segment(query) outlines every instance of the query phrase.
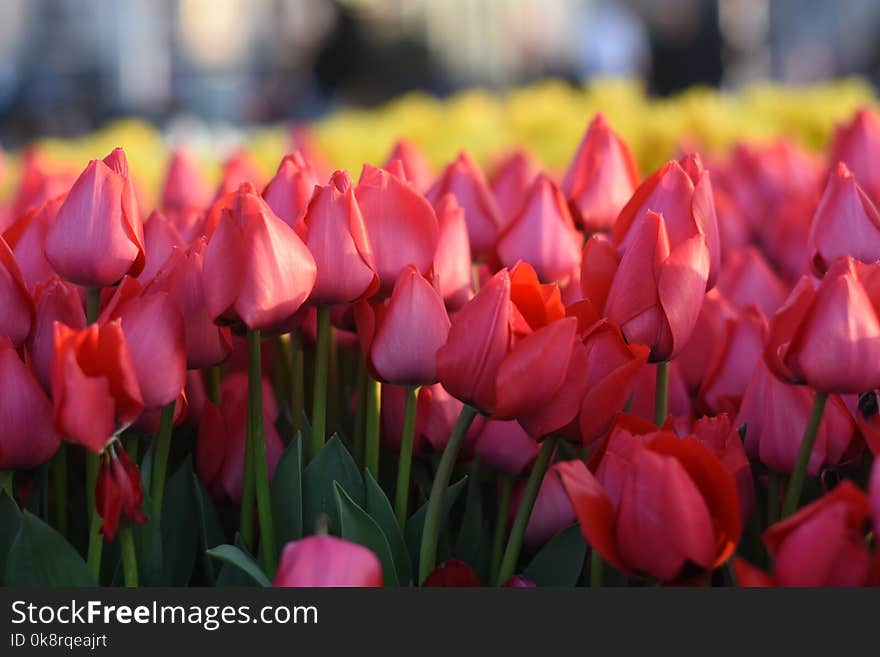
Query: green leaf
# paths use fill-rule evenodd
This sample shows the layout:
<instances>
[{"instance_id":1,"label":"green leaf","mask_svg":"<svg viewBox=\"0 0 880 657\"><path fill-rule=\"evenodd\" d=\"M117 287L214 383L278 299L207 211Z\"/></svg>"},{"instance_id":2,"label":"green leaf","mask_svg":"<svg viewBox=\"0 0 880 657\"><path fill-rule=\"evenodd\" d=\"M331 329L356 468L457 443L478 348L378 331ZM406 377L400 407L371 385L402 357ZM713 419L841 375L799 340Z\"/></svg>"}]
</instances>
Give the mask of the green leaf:
<instances>
[{"instance_id":1,"label":"green leaf","mask_svg":"<svg viewBox=\"0 0 880 657\"><path fill-rule=\"evenodd\" d=\"M489 527L484 518L480 483L477 470L469 479L465 501L465 507L457 540L454 549L455 556L471 566L483 582L488 580L489 570L490 546Z\"/></svg>"},{"instance_id":2,"label":"green leaf","mask_svg":"<svg viewBox=\"0 0 880 657\"><path fill-rule=\"evenodd\" d=\"M12 545L20 529L22 515L16 503L5 489L0 489L0 577L5 571L6 559Z\"/></svg>"},{"instance_id":3,"label":"green leaf","mask_svg":"<svg viewBox=\"0 0 880 657\"><path fill-rule=\"evenodd\" d=\"M57 531L26 510L22 515L20 529L8 553L4 581L6 586L40 586L63 587L95 586L96 583L84 560L68 542Z\"/></svg>"},{"instance_id":4,"label":"green leaf","mask_svg":"<svg viewBox=\"0 0 880 657\"><path fill-rule=\"evenodd\" d=\"M303 531L303 513L302 470L301 447L303 443L299 433L285 450L278 462L274 475L271 487L273 517L278 546L283 547L287 542L301 538Z\"/></svg>"},{"instance_id":5,"label":"green leaf","mask_svg":"<svg viewBox=\"0 0 880 657\"><path fill-rule=\"evenodd\" d=\"M191 472L191 484L196 504L199 526L199 552L202 556L210 549L224 543L225 538L222 526L216 509L207 492L202 485L195 472ZM209 581L214 583L216 575L213 563L210 558L203 558L204 569Z\"/></svg>"},{"instance_id":6,"label":"green leaf","mask_svg":"<svg viewBox=\"0 0 880 657\"><path fill-rule=\"evenodd\" d=\"M161 523L162 547L165 563L165 571L167 583L173 586L184 586L189 583L195 563L199 541L199 527L197 503L191 483L192 471L191 457L187 457L174 474L167 480L163 499Z\"/></svg>"},{"instance_id":7,"label":"green leaf","mask_svg":"<svg viewBox=\"0 0 880 657\"><path fill-rule=\"evenodd\" d=\"M532 581L539 586L550 587L570 587L576 584L583 570L587 547L577 523L561 531L548 541L532 560L523 572L524 577Z\"/></svg>"},{"instance_id":8,"label":"green leaf","mask_svg":"<svg viewBox=\"0 0 880 657\"><path fill-rule=\"evenodd\" d=\"M398 580L401 585L407 586L411 582L410 559L406 543L390 502L382 489L369 471L366 471L366 504L365 509L372 519L379 525L388 541L396 567Z\"/></svg>"},{"instance_id":9,"label":"green leaf","mask_svg":"<svg viewBox=\"0 0 880 657\"><path fill-rule=\"evenodd\" d=\"M375 553L381 562L383 574L383 584L387 587L395 587L399 585L397 573L388 540L379 525L359 506L352 499L338 483L334 481L334 489L340 521L340 534L342 538L366 547Z\"/></svg>"},{"instance_id":10,"label":"green leaf","mask_svg":"<svg viewBox=\"0 0 880 657\"><path fill-rule=\"evenodd\" d=\"M159 520L150 516L145 524L133 524L133 536L136 550L139 578L139 584L143 586L161 586L167 584L164 568L162 535ZM151 509L152 504L147 488L145 486L143 496L142 509ZM109 546L105 545L105 550Z\"/></svg>"},{"instance_id":11,"label":"green leaf","mask_svg":"<svg viewBox=\"0 0 880 657\"><path fill-rule=\"evenodd\" d=\"M418 561L425 518L428 503L426 502L408 519L405 530L406 542L411 556L412 566L412 572L418 572ZM469 477L465 476L448 487L444 495L443 510L441 517L440 532L441 537L443 536L449 514L453 506L464 489ZM447 557L443 553L443 544L438 545L437 562L442 562Z\"/></svg>"},{"instance_id":12,"label":"green leaf","mask_svg":"<svg viewBox=\"0 0 880 657\"><path fill-rule=\"evenodd\" d=\"M306 534L312 533L319 517L325 513L328 517L330 533L339 534L339 519L335 501L334 482L338 482L355 503L362 506L364 497L363 482L359 469L338 436L334 434L315 458L305 469L302 481L303 503L303 529Z\"/></svg>"},{"instance_id":13,"label":"green leaf","mask_svg":"<svg viewBox=\"0 0 880 657\"><path fill-rule=\"evenodd\" d=\"M264 587L270 587L271 583L253 558L238 547L228 544L224 544L211 549L207 551L208 555L233 566L245 573L257 584Z\"/></svg>"}]
</instances>

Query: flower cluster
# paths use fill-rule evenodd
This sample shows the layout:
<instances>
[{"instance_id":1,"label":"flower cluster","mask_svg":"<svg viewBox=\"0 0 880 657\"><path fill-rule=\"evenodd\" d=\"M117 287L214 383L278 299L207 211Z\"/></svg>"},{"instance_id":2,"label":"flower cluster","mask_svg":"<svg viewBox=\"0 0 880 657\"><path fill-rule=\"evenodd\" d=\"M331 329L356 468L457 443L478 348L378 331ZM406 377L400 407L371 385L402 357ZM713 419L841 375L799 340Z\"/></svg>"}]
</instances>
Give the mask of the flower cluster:
<instances>
[{"instance_id":1,"label":"flower cluster","mask_svg":"<svg viewBox=\"0 0 880 657\"><path fill-rule=\"evenodd\" d=\"M561 176L523 148L506 153L486 172L466 150L437 171L414 141L401 140L381 164L364 164L359 176L327 166L328 159L309 142L282 159L273 178L263 178L246 150L226 161L216 190L189 151L179 148L169 162L158 203L151 203L121 147L76 175L49 173L25 158L20 185L0 216L0 470L7 492L0 496L0 524L13 539L0 563L21 563L13 553L43 541L39 554L65 554L69 572L6 570L1 581L55 584L274 584L278 586L509 586L647 584L796 586L873 585L880 577L880 466L871 466L880 441L880 143L880 118L865 108L839 126L824 159L786 141L738 143L727 152L682 152L643 177L628 143L601 113L593 117Z\"/></svg>"}]
</instances>

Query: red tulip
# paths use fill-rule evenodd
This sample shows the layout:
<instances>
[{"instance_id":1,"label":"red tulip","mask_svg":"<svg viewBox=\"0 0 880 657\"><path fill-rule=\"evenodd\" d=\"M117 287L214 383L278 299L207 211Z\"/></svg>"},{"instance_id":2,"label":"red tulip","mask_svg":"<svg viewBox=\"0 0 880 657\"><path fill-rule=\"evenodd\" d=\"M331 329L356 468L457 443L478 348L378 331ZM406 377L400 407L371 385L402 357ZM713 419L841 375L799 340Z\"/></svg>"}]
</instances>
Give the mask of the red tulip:
<instances>
[{"instance_id":1,"label":"red tulip","mask_svg":"<svg viewBox=\"0 0 880 657\"><path fill-rule=\"evenodd\" d=\"M34 319L34 305L25 282L15 258L12 252L4 239L0 236L0 306L3 310L0 314L0 336L8 338L15 346L19 346L26 341L32 330Z\"/></svg>"},{"instance_id":2,"label":"red tulip","mask_svg":"<svg viewBox=\"0 0 880 657\"><path fill-rule=\"evenodd\" d=\"M850 172L846 165L841 162L829 177L824 193L812 220L809 235L808 248L811 266L817 275L822 275L838 256L850 256L863 262L873 262L880 259L880 212Z\"/></svg>"},{"instance_id":3,"label":"red tulip","mask_svg":"<svg viewBox=\"0 0 880 657\"><path fill-rule=\"evenodd\" d=\"M682 439L665 431L639 438L625 431L612 431L596 474L591 473L581 460L559 463L558 470L587 541L606 561L624 573L649 575L668 583L686 576L695 568L708 572L724 563L733 553L741 533L740 513L734 480L715 456L691 435Z\"/></svg>"},{"instance_id":4,"label":"red tulip","mask_svg":"<svg viewBox=\"0 0 880 657\"><path fill-rule=\"evenodd\" d=\"M753 230L748 218L738 204L727 191L716 184L713 188L713 197L716 210L722 254L722 262L726 260L729 253L745 248L751 242Z\"/></svg>"},{"instance_id":5,"label":"red tulip","mask_svg":"<svg viewBox=\"0 0 880 657\"><path fill-rule=\"evenodd\" d=\"M165 292L180 314L185 320L183 324L186 349L186 363L188 369L199 369L219 364L226 360L232 349L231 335L228 327L217 326L213 321L206 304L203 282L203 257L206 247L206 239L202 237L190 248L185 251L175 249L150 284L147 290Z\"/></svg>"},{"instance_id":6,"label":"red tulip","mask_svg":"<svg viewBox=\"0 0 880 657\"><path fill-rule=\"evenodd\" d=\"M481 426L475 447L475 451L481 458L484 464L492 469L510 476L517 476L534 460L538 453L540 446L522 427L517 421L486 420Z\"/></svg>"},{"instance_id":7,"label":"red tulip","mask_svg":"<svg viewBox=\"0 0 880 657\"><path fill-rule=\"evenodd\" d=\"M502 159L491 176L490 187L495 198L502 218L502 222L504 226L508 225L519 213L530 189L540 170L539 164L531 154L524 149L516 149Z\"/></svg>"},{"instance_id":8,"label":"red tulip","mask_svg":"<svg viewBox=\"0 0 880 657\"><path fill-rule=\"evenodd\" d=\"M620 326L628 341L648 345L651 351L650 362L661 362L673 358L688 342L700 311L710 265L710 260L705 235L694 231L689 238L683 240L680 232L677 247L667 231L667 225L663 216L650 211L631 233L630 241L614 275L605 307L606 316Z\"/></svg>"},{"instance_id":9,"label":"red tulip","mask_svg":"<svg viewBox=\"0 0 880 657\"><path fill-rule=\"evenodd\" d=\"M872 519L875 532L880 530L880 460L875 460L872 469L869 484L869 493Z\"/></svg>"},{"instance_id":10,"label":"red tulip","mask_svg":"<svg viewBox=\"0 0 880 657\"><path fill-rule=\"evenodd\" d=\"M126 276L118 287L98 318L98 324L105 324L119 319L128 346L145 409L159 409L176 400L185 385L186 369L186 358L183 319L176 306L164 292L144 290L136 280Z\"/></svg>"},{"instance_id":11,"label":"red tulip","mask_svg":"<svg viewBox=\"0 0 880 657\"><path fill-rule=\"evenodd\" d=\"M491 251L495 243L497 232L503 222L499 209L480 168L466 152L461 152L456 160L449 164L427 193L428 200L436 206L441 198L448 193L453 194L461 207L464 208L470 243L473 255L477 257L485 255Z\"/></svg>"},{"instance_id":12,"label":"red tulip","mask_svg":"<svg viewBox=\"0 0 880 657\"><path fill-rule=\"evenodd\" d=\"M421 587L480 587L481 583L478 577L471 567L466 563L460 560L454 559L449 559L433 570L423 582Z\"/></svg>"},{"instance_id":13,"label":"red tulip","mask_svg":"<svg viewBox=\"0 0 880 657\"><path fill-rule=\"evenodd\" d=\"M174 248L183 248L185 244L184 240L173 224L160 211L154 211L145 223L144 230L146 257L144 269L137 278L139 282L145 285L153 279L171 254Z\"/></svg>"},{"instance_id":14,"label":"red tulip","mask_svg":"<svg viewBox=\"0 0 880 657\"><path fill-rule=\"evenodd\" d=\"M37 380L34 373L21 359L12 344L6 338L0 337L0 471L10 471L20 469L32 469L49 460L59 447L60 438L52 424L52 404Z\"/></svg>"},{"instance_id":15,"label":"red tulip","mask_svg":"<svg viewBox=\"0 0 880 657\"><path fill-rule=\"evenodd\" d=\"M141 510L143 499L140 474L136 465L130 459L125 449L111 445L103 455L94 493L95 497L95 508L102 521L100 530L106 541L113 541L122 517L135 524L144 524L148 519Z\"/></svg>"},{"instance_id":16,"label":"red tulip","mask_svg":"<svg viewBox=\"0 0 880 657\"><path fill-rule=\"evenodd\" d=\"M692 154L684 157L679 161L670 161L642 183L622 210L615 223L612 234L612 241L623 254L641 233L639 228L649 212L664 216L670 249L674 254L679 248L693 242L697 234L703 236L709 262L706 289L710 289L714 286L720 267L720 244L711 183L709 173L702 166L699 156Z\"/></svg>"},{"instance_id":17,"label":"red tulip","mask_svg":"<svg viewBox=\"0 0 880 657\"><path fill-rule=\"evenodd\" d=\"M739 309L743 309L752 304L756 304L766 316L772 315L785 301L789 288L770 267L760 251L751 246L739 251L730 253L722 269L717 286L729 302Z\"/></svg>"},{"instance_id":18,"label":"red tulip","mask_svg":"<svg viewBox=\"0 0 880 657\"><path fill-rule=\"evenodd\" d=\"M626 144L611 128L602 114L598 113L591 122L572 160L561 186L572 207L575 217L587 232L610 230L619 214L632 196L639 182L639 173L634 157ZM662 212L662 208L648 207L657 211Z\"/></svg>"},{"instance_id":19,"label":"red tulip","mask_svg":"<svg viewBox=\"0 0 880 657\"><path fill-rule=\"evenodd\" d=\"M162 208L168 210L186 210L191 209L202 210L208 207L212 199L212 191L210 185L194 155L186 147L179 147L174 150L170 158L162 191Z\"/></svg>"},{"instance_id":20,"label":"red tulip","mask_svg":"<svg viewBox=\"0 0 880 657\"><path fill-rule=\"evenodd\" d=\"M288 320L300 307L311 292L316 279L315 259L292 229L277 217L250 184L244 183L234 196L231 206L224 210L216 230L210 238L204 256L203 282L206 304L212 319L226 323L242 322L249 329L266 329Z\"/></svg>"},{"instance_id":21,"label":"red tulip","mask_svg":"<svg viewBox=\"0 0 880 657\"><path fill-rule=\"evenodd\" d=\"M95 453L100 453L113 435L136 420L144 406L128 345L121 327L119 320L102 325L93 324L86 328L78 331L56 321L51 381L55 427L65 440L83 445Z\"/></svg>"},{"instance_id":22,"label":"red tulip","mask_svg":"<svg viewBox=\"0 0 880 657\"><path fill-rule=\"evenodd\" d=\"M54 270L64 279L89 287L106 287L115 283L127 274L137 276L144 267L145 259L143 229L133 186L124 152L117 148L103 160L92 160L73 185L59 210L46 238L45 253Z\"/></svg>"},{"instance_id":23,"label":"red tulip","mask_svg":"<svg viewBox=\"0 0 880 657\"><path fill-rule=\"evenodd\" d=\"M837 127L831 147L829 161L832 169L840 162L845 163L875 202L880 201L880 171L876 166L877 157L880 152L880 123L875 112L865 106L857 111L849 124Z\"/></svg>"},{"instance_id":24,"label":"red tulip","mask_svg":"<svg viewBox=\"0 0 880 657\"><path fill-rule=\"evenodd\" d=\"M35 316L33 331L27 343L27 348L35 373L42 386L48 391L51 386L51 373L55 343L55 332L54 325L57 321L75 329L83 329L87 325L81 297L73 284L66 283L55 275L44 284L38 284L34 292Z\"/></svg>"},{"instance_id":25,"label":"red tulip","mask_svg":"<svg viewBox=\"0 0 880 657\"><path fill-rule=\"evenodd\" d=\"M50 200L20 217L3 235L15 257L28 290L33 291L37 284L45 282L56 273L45 255L45 243L50 228L64 199L63 195Z\"/></svg>"},{"instance_id":26,"label":"red tulip","mask_svg":"<svg viewBox=\"0 0 880 657\"><path fill-rule=\"evenodd\" d=\"M504 266L511 267L521 260L530 263L536 270L540 279L546 282L558 282L564 285L571 277L577 277L580 267L582 237L575 229L565 198L553 182L543 174L537 177L527 193L520 211L499 233L496 245L497 255Z\"/></svg>"},{"instance_id":27,"label":"red tulip","mask_svg":"<svg viewBox=\"0 0 880 657\"><path fill-rule=\"evenodd\" d=\"M362 214L355 197L353 186L347 173L338 171L332 176L328 185L316 189L304 218L304 225L307 231L306 242L317 264L317 276L310 300L314 304L330 304L349 303L362 297L371 296L378 288L378 281L371 249Z\"/></svg>"},{"instance_id":28,"label":"red tulip","mask_svg":"<svg viewBox=\"0 0 880 657\"><path fill-rule=\"evenodd\" d=\"M550 466L541 483L525 532L523 540L525 546L534 549L540 547L576 520L575 514L558 474L561 463L555 463ZM512 524L525 488L526 482L521 479L514 485L507 523Z\"/></svg>"},{"instance_id":29,"label":"red tulip","mask_svg":"<svg viewBox=\"0 0 880 657\"><path fill-rule=\"evenodd\" d=\"M745 391L734 425L738 427L746 424L745 448L751 458L759 461L776 472L789 473L793 470L816 392L806 387L790 385L779 381L767 368L764 362L760 360ZM835 465L841 461L855 438L855 426L849 413L839 397L833 395L828 398L812 452L807 467L807 474L816 475L824 464Z\"/></svg>"},{"instance_id":30,"label":"red tulip","mask_svg":"<svg viewBox=\"0 0 880 657\"><path fill-rule=\"evenodd\" d=\"M384 170L365 164L355 192L357 203L361 210L372 250L374 264L384 293L389 293L399 275L407 265L413 265L422 274L427 273L432 265L439 238L439 228L436 215L430 203L410 185Z\"/></svg>"},{"instance_id":31,"label":"red tulip","mask_svg":"<svg viewBox=\"0 0 880 657\"><path fill-rule=\"evenodd\" d=\"M243 486L247 424L247 375L227 376L221 394L221 408L206 400L201 413L195 451L197 474L212 497L218 500L240 502ZM277 411L271 389L264 380L263 385L263 412L267 463L270 480L273 475L284 447L274 425L277 415Z\"/></svg>"},{"instance_id":32,"label":"red tulip","mask_svg":"<svg viewBox=\"0 0 880 657\"><path fill-rule=\"evenodd\" d=\"M795 281L802 275L809 273L808 237L811 221L819 202L818 195L808 194L802 197L797 197L783 204L777 213L772 215L773 219L762 224L763 229L760 238L760 245L767 258L789 283Z\"/></svg>"},{"instance_id":33,"label":"red tulip","mask_svg":"<svg viewBox=\"0 0 880 657\"><path fill-rule=\"evenodd\" d=\"M609 291L613 282L620 260L616 249L604 234L595 234L585 241L582 255L581 276L580 281L582 295L600 312L605 308Z\"/></svg>"},{"instance_id":34,"label":"red tulip","mask_svg":"<svg viewBox=\"0 0 880 657\"><path fill-rule=\"evenodd\" d=\"M709 413L715 413L724 410L735 414L738 409L743 395L761 358L767 334L767 322L762 312L755 306L749 306L734 320L727 320L724 332L719 336L710 354L705 373L697 397L697 407Z\"/></svg>"},{"instance_id":35,"label":"red tulip","mask_svg":"<svg viewBox=\"0 0 880 657\"><path fill-rule=\"evenodd\" d=\"M450 310L456 310L466 303L473 295L473 277L470 246L463 209L457 203L454 196L447 194L440 199L436 209L439 227L439 237L433 263L435 278L439 285L444 300Z\"/></svg>"},{"instance_id":36,"label":"red tulip","mask_svg":"<svg viewBox=\"0 0 880 657\"><path fill-rule=\"evenodd\" d=\"M219 198L240 188L242 184L248 183L259 190L265 186L265 175L252 153L246 150L238 150L229 156L222 168L221 179L215 198Z\"/></svg>"},{"instance_id":37,"label":"red tulip","mask_svg":"<svg viewBox=\"0 0 880 657\"><path fill-rule=\"evenodd\" d=\"M686 387L688 391L695 394L700 386L717 343L727 331L727 322L736 318L738 314L735 309L716 287L705 295L698 318L690 339L684 348L675 359Z\"/></svg>"},{"instance_id":38,"label":"red tulip","mask_svg":"<svg viewBox=\"0 0 880 657\"><path fill-rule=\"evenodd\" d=\"M776 586L799 587L863 586L868 583L871 573L871 557L865 538L869 522L870 506L867 496L850 482L845 481L823 497L804 507L788 518L771 526L761 537L774 563L772 581Z\"/></svg>"},{"instance_id":39,"label":"red tulip","mask_svg":"<svg viewBox=\"0 0 880 657\"><path fill-rule=\"evenodd\" d=\"M427 191L434 179L434 170L424 153L415 143L408 139L402 138L396 142L386 161L384 168L388 169L393 162L399 161L403 169L406 181L410 182L418 192L423 193Z\"/></svg>"},{"instance_id":40,"label":"red tulip","mask_svg":"<svg viewBox=\"0 0 880 657\"><path fill-rule=\"evenodd\" d=\"M408 265L399 276L388 302L359 302L355 311L362 347L371 375L378 380L397 385L429 385L437 382L436 351L446 343L450 324L444 304L437 289L422 276L414 266Z\"/></svg>"},{"instance_id":41,"label":"red tulip","mask_svg":"<svg viewBox=\"0 0 880 657\"><path fill-rule=\"evenodd\" d=\"M325 536L310 536L287 544L282 551L280 562L273 583L277 587L382 587L382 568L378 557L370 550L362 546L337 537Z\"/></svg>"},{"instance_id":42,"label":"red tulip","mask_svg":"<svg viewBox=\"0 0 880 657\"><path fill-rule=\"evenodd\" d=\"M34 147L26 147L22 159L19 185L16 191L10 211L10 219L14 220L28 212L36 209L50 200L67 193L76 178L76 173L65 170L59 171L47 164L44 152Z\"/></svg>"},{"instance_id":43,"label":"red tulip","mask_svg":"<svg viewBox=\"0 0 880 657\"><path fill-rule=\"evenodd\" d=\"M847 257L836 260L815 290L807 277L802 278L783 305L771 319L765 356L768 366L780 379L796 383L806 383L818 391L836 393L859 393L880 387L880 369L875 364L880 361L880 319L877 305L880 301L880 264L865 265Z\"/></svg>"},{"instance_id":44,"label":"red tulip","mask_svg":"<svg viewBox=\"0 0 880 657\"><path fill-rule=\"evenodd\" d=\"M298 231L315 189L319 184L319 180L315 172L299 150L293 153L284 157L281 162L275 175L266 186L262 195L275 214L291 227Z\"/></svg>"}]
</instances>

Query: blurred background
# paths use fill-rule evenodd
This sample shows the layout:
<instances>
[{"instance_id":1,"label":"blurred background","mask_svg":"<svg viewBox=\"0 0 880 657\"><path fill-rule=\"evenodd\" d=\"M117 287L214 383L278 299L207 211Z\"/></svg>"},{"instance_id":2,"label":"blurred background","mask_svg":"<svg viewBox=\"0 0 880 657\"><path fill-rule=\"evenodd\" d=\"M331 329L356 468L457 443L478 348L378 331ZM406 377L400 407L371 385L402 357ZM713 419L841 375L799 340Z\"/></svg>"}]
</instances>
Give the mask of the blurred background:
<instances>
[{"instance_id":1,"label":"blurred background","mask_svg":"<svg viewBox=\"0 0 880 657\"><path fill-rule=\"evenodd\" d=\"M857 73L875 85L880 81L880 2L869 0L428 0L0 0L0 143L11 149L39 135L79 135L122 115L144 117L167 129L182 122L252 124L319 117L338 107L371 106L410 90L423 90L440 97L473 85L498 89L551 77L572 82L599 76L626 76L643 80L651 94L666 95L696 84L733 89L756 80L807 83Z\"/></svg>"}]
</instances>

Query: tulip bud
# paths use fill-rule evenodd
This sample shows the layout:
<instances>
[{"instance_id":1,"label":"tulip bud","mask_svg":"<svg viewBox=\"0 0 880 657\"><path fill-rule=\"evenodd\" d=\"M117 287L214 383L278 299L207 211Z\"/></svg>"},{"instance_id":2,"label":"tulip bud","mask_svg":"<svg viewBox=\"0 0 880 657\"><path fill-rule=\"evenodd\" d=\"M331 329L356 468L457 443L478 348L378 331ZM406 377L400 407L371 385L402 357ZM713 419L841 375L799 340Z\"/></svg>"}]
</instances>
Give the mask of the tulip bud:
<instances>
[{"instance_id":1,"label":"tulip bud","mask_svg":"<svg viewBox=\"0 0 880 657\"><path fill-rule=\"evenodd\" d=\"M558 533L576 521L574 510L567 496L558 473L560 462L550 466L541 483L523 538L524 545L532 549L538 548L546 543ZM521 479L514 485L508 517L508 525L512 524L520 503L526 484L525 480Z\"/></svg>"},{"instance_id":2,"label":"tulip bud","mask_svg":"<svg viewBox=\"0 0 880 657\"><path fill-rule=\"evenodd\" d=\"M422 587L453 587L457 588L466 587L479 587L481 584L478 577L472 568L466 563L458 559L451 558L444 562L430 573L422 583Z\"/></svg>"},{"instance_id":3,"label":"tulip bud","mask_svg":"<svg viewBox=\"0 0 880 657\"><path fill-rule=\"evenodd\" d=\"M508 225L519 213L529 191L539 172L540 168L533 156L524 149L517 149L503 159L496 167L490 182L490 186L499 208L504 226Z\"/></svg>"},{"instance_id":4,"label":"tulip bud","mask_svg":"<svg viewBox=\"0 0 880 657\"><path fill-rule=\"evenodd\" d=\"M362 546L333 536L311 536L289 543L283 548L279 565L273 583L274 587L382 587L382 565L374 552Z\"/></svg>"},{"instance_id":5,"label":"tulip bud","mask_svg":"<svg viewBox=\"0 0 880 657\"><path fill-rule=\"evenodd\" d=\"M389 169L391 164L396 161L400 162L406 181L410 182L418 192L423 193L427 191L434 179L434 171L427 157L417 144L408 139L404 138L397 141L387 159L384 168Z\"/></svg>"},{"instance_id":6,"label":"tulip bud","mask_svg":"<svg viewBox=\"0 0 880 657\"><path fill-rule=\"evenodd\" d=\"M63 195L50 200L20 217L3 235L12 251L19 266L23 278L28 289L33 291L37 284L45 282L56 274L45 255L45 243L50 228L64 199Z\"/></svg>"},{"instance_id":7,"label":"tulip bud","mask_svg":"<svg viewBox=\"0 0 880 657\"><path fill-rule=\"evenodd\" d=\"M765 315L771 315L782 305L789 291L789 286L773 271L760 251L752 245L739 251L731 252L725 262L719 277L717 288L729 302L741 310L752 304L756 304Z\"/></svg>"},{"instance_id":8,"label":"tulip bud","mask_svg":"<svg viewBox=\"0 0 880 657\"><path fill-rule=\"evenodd\" d=\"M4 239L0 236L0 307L4 308L0 314L0 336L7 337L15 346L19 346L26 341L32 330L34 319L34 305L16 260L12 252Z\"/></svg>"},{"instance_id":9,"label":"tulip bud","mask_svg":"<svg viewBox=\"0 0 880 657\"><path fill-rule=\"evenodd\" d=\"M212 192L210 185L194 155L186 147L179 147L174 150L170 158L162 191L162 208L166 210L204 210L212 201Z\"/></svg>"},{"instance_id":10,"label":"tulip bud","mask_svg":"<svg viewBox=\"0 0 880 657\"><path fill-rule=\"evenodd\" d=\"M275 175L266 186L262 195L267 204L271 207L275 214L291 227L297 230L304 217L315 188L319 183L318 176L298 149L293 153L284 157L281 162Z\"/></svg>"},{"instance_id":11,"label":"tulip bud","mask_svg":"<svg viewBox=\"0 0 880 657\"><path fill-rule=\"evenodd\" d=\"M880 122L875 112L865 106L857 111L849 124L838 126L831 145L829 161L833 172L838 162L843 162L860 182L875 203L880 201L880 173L876 166L877 158L880 151Z\"/></svg>"},{"instance_id":12,"label":"tulip bud","mask_svg":"<svg viewBox=\"0 0 880 657\"><path fill-rule=\"evenodd\" d=\"M447 194L441 198L436 208L439 226L439 237L433 263L435 279L438 283L444 300L449 310L456 310L466 303L473 295L473 273L471 263L471 254L466 223L463 210L452 195Z\"/></svg>"},{"instance_id":13,"label":"tulip bud","mask_svg":"<svg viewBox=\"0 0 880 657\"><path fill-rule=\"evenodd\" d=\"M539 443L529 436L519 423L515 421L488 420L483 423L475 447L475 451L480 457L486 466L510 476L518 476L535 459L540 448Z\"/></svg>"},{"instance_id":14,"label":"tulip bud","mask_svg":"<svg viewBox=\"0 0 880 657\"><path fill-rule=\"evenodd\" d=\"M57 321L75 329L83 329L86 325L86 318L81 297L76 287L54 276L44 284L38 284L34 292L35 312L34 329L27 343L27 348L34 370L42 386L48 391L51 385L51 372L54 350L54 325Z\"/></svg>"},{"instance_id":15,"label":"tulip bud","mask_svg":"<svg viewBox=\"0 0 880 657\"><path fill-rule=\"evenodd\" d=\"M127 274L137 277L145 263L143 228L127 163L122 149L116 149L103 160L92 160L73 185L59 210L46 238L45 254L54 269L63 279L86 286L100 288L110 286Z\"/></svg>"},{"instance_id":16,"label":"tulip bud","mask_svg":"<svg viewBox=\"0 0 880 657\"><path fill-rule=\"evenodd\" d=\"M95 508L102 521L100 530L106 541L110 542L114 540L120 521L123 517L132 523L144 524L148 519L141 509L143 498L140 473L136 465L130 459L125 449L117 448L116 444L111 444L103 455L94 492L95 500Z\"/></svg>"},{"instance_id":17,"label":"tulip bud","mask_svg":"<svg viewBox=\"0 0 880 657\"><path fill-rule=\"evenodd\" d=\"M162 267L174 249L184 247L185 243L182 237L173 224L160 212L156 209L150 216L144 225L144 234L146 253L146 257L144 269L136 279L144 286L151 281Z\"/></svg>"}]
</instances>

